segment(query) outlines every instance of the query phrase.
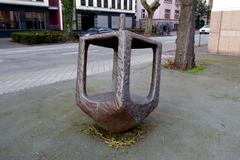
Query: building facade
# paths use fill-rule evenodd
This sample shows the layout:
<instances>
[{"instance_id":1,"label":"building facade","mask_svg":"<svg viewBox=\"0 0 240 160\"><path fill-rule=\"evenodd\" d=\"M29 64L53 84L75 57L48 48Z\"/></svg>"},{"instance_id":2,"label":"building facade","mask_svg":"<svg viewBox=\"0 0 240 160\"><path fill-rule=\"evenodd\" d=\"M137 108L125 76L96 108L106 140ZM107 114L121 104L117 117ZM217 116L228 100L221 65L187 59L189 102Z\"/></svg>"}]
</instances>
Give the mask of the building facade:
<instances>
[{"instance_id":1,"label":"building facade","mask_svg":"<svg viewBox=\"0 0 240 160\"><path fill-rule=\"evenodd\" d=\"M105 27L114 29L118 29L119 27L119 17L122 12L126 15L126 28L130 28L134 27L135 9L135 0L76 0L76 30L79 31L85 31L90 28L95 27Z\"/></svg>"},{"instance_id":2,"label":"building facade","mask_svg":"<svg viewBox=\"0 0 240 160\"><path fill-rule=\"evenodd\" d=\"M213 0L208 0L207 3L210 7L211 8L212 8L213 2Z\"/></svg>"},{"instance_id":3,"label":"building facade","mask_svg":"<svg viewBox=\"0 0 240 160\"><path fill-rule=\"evenodd\" d=\"M240 55L240 5L240 1L238 0L214 0L212 9L210 25L210 31L208 48L210 53L222 54L229 55Z\"/></svg>"},{"instance_id":4,"label":"building facade","mask_svg":"<svg viewBox=\"0 0 240 160\"><path fill-rule=\"evenodd\" d=\"M21 31L42 30L61 30L62 28L62 14L61 1L59 0L0 0L0 37L10 37L11 33L17 31Z\"/></svg>"},{"instance_id":5,"label":"building facade","mask_svg":"<svg viewBox=\"0 0 240 160\"><path fill-rule=\"evenodd\" d=\"M179 23L180 11L180 0L160 0L160 4L161 4L155 12L153 18L153 25L160 24L167 24L171 26L171 29L176 29ZM147 13L145 9L143 7L140 0L137 0L137 10L136 14L137 26L139 28L144 28L146 23ZM155 0L149 0L148 3L149 4L150 4Z\"/></svg>"}]
</instances>

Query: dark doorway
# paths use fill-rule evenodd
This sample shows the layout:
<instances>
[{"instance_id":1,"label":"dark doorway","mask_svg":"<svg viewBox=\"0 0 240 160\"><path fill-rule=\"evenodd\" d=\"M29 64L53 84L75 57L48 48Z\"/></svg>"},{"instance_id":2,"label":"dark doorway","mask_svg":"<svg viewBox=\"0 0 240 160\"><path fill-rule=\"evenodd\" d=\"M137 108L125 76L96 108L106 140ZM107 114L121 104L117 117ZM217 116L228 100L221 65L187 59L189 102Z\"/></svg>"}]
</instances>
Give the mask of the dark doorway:
<instances>
[{"instance_id":1,"label":"dark doorway","mask_svg":"<svg viewBox=\"0 0 240 160\"><path fill-rule=\"evenodd\" d=\"M81 17L82 30L85 31L89 29L90 28L94 27L94 19L95 15L90 13L86 13L88 14L82 14Z\"/></svg>"}]
</instances>

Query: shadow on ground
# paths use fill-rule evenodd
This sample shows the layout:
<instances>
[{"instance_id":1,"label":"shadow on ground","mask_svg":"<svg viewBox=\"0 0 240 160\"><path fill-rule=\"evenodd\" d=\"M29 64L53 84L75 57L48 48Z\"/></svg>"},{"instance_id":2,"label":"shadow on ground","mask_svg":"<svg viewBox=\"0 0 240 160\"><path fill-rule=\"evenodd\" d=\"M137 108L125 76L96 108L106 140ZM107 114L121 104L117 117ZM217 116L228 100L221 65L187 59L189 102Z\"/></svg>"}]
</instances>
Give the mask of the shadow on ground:
<instances>
[{"instance_id":1,"label":"shadow on ground","mask_svg":"<svg viewBox=\"0 0 240 160\"><path fill-rule=\"evenodd\" d=\"M162 71L162 76L159 107L144 121L153 127L151 132L141 141L136 145L130 148L126 148L124 152L110 148L100 141L92 138L86 135L81 132L83 126L93 122L76 107L74 99L75 89L75 81L68 81L35 88L11 94L3 95L0 98L0 160L15 160L19 159L30 160L34 159L39 160L72 160L76 159L87 160L124 160L128 159L133 160L161 160L192 160L199 159L234 160L240 158L240 76L240 63L239 59L228 57L203 55L198 60L200 64L207 66L207 69L203 72L195 75L175 71L165 70ZM149 80L150 72L150 65L148 64L134 68L131 83L131 92L142 95L147 93ZM88 90L93 93L104 91L110 84L110 72L90 77Z\"/></svg>"}]
</instances>

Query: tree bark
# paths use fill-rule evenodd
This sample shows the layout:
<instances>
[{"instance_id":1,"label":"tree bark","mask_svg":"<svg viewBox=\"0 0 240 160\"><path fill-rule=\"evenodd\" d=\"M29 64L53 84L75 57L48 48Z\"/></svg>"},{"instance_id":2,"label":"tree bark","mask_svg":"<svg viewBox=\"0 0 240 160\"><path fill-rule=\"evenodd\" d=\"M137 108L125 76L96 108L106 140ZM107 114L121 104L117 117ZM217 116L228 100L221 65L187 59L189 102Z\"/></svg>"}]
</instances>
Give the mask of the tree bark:
<instances>
[{"instance_id":1,"label":"tree bark","mask_svg":"<svg viewBox=\"0 0 240 160\"><path fill-rule=\"evenodd\" d=\"M153 19L152 21L153 17L153 13L148 13L147 21L145 29L145 35L151 35L152 31Z\"/></svg>"},{"instance_id":2,"label":"tree bark","mask_svg":"<svg viewBox=\"0 0 240 160\"><path fill-rule=\"evenodd\" d=\"M146 10L148 14L147 23L146 22L145 33L143 34L147 35L151 35L152 33L152 21L154 13L156 10L160 5L159 0L154 0L152 4L150 5L145 1L147 0L141 0L141 3L142 5Z\"/></svg>"},{"instance_id":3,"label":"tree bark","mask_svg":"<svg viewBox=\"0 0 240 160\"><path fill-rule=\"evenodd\" d=\"M182 0L180 1L181 5L181 11L179 25L177 33L176 47L175 64L176 68L185 70L188 69L195 67L195 59L194 46L195 26L195 15L196 1L194 0Z\"/></svg>"}]
</instances>

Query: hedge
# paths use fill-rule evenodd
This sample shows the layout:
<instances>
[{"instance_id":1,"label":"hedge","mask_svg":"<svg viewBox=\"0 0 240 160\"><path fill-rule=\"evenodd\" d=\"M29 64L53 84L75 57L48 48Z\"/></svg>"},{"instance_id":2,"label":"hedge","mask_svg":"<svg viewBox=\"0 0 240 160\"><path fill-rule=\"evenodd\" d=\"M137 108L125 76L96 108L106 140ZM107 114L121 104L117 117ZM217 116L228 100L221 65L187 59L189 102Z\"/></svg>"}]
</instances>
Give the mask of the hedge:
<instances>
[{"instance_id":1,"label":"hedge","mask_svg":"<svg viewBox=\"0 0 240 160\"><path fill-rule=\"evenodd\" d=\"M28 32L13 32L11 36L13 41L18 43L25 44L36 44L47 43L51 43L66 42L68 40L67 36L68 35L61 31L32 31Z\"/></svg>"}]
</instances>

